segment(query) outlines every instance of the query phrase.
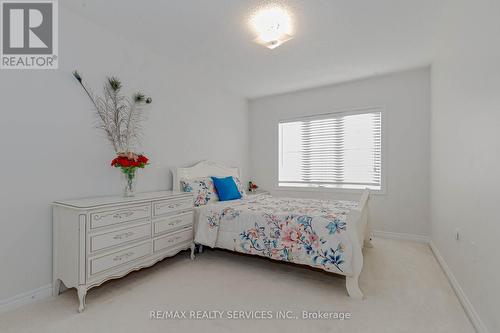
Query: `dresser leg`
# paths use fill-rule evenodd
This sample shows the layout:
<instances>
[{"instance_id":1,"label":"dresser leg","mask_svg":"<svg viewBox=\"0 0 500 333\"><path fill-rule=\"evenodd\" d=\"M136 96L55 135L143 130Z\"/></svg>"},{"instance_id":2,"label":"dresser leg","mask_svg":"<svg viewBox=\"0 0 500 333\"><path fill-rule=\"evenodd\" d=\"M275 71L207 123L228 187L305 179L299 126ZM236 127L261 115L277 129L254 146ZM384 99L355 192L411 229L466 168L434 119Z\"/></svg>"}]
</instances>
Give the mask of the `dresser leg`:
<instances>
[{"instance_id":1,"label":"dresser leg","mask_svg":"<svg viewBox=\"0 0 500 333\"><path fill-rule=\"evenodd\" d=\"M190 250L191 248L191 255L190 255L192 260L196 259L195 258L195 245L194 241L191 245Z\"/></svg>"},{"instance_id":2,"label":"dresser leg","mask_svg":"<svg viewBox=\"0 0 500 333\"><path fill-rule=\"evenodd\" d=\"M53 288L52 295L54 296L58 296L60 294L61 280L59 279L55 279L53 282Z\"/></svg>"},{"instance_id":3,"label":"dresser leg","mask_svg":"<svg viewBox=\"0 0 500 333\"><path fill-rule=\"evenodd\" d=\"M83 286L79 286L77 287L79 302L79 307L78 312L80 312L80 313L84 311L86 306L86 300L87 288Z\"/></svg>"}]
</instances>

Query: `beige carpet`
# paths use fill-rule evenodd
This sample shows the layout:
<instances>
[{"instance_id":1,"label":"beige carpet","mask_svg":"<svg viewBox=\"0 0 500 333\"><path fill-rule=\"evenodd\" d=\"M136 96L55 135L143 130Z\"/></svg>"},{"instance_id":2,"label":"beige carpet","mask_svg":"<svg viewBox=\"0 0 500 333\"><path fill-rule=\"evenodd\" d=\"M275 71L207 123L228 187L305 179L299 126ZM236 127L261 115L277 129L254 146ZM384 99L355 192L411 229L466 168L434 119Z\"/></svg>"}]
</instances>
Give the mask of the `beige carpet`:
<instances>
[{"instance_id":1,"label":"beige carpet","mask_svg":"<svg viewBox=\"0 0 500 333\"><path fill-rule=\"evenodd\" d=\"M232 332L449 332L474 332L472 327L445 277L428 247L423 244L382 239L375 239L374 248L365 250L365 264L360 283L366 297L363 301L349 300L345 290L343 277L254 257L236 255L228 252L208 250L191 262L186 251L175 257L167 259L148 269L133 273L122 279L113 281L90 291L87 300L87 311L78 315L76 293L71 290L55 298L46 299L4 314L0 315L0 332ZM291 311L300 319L276 320L149 320L151 310L171 311L210 310L232 311L239 310L276 310ZM348 320L300 320L303 311L349 312L352 318Z\"/></svg>"}]
</instances>

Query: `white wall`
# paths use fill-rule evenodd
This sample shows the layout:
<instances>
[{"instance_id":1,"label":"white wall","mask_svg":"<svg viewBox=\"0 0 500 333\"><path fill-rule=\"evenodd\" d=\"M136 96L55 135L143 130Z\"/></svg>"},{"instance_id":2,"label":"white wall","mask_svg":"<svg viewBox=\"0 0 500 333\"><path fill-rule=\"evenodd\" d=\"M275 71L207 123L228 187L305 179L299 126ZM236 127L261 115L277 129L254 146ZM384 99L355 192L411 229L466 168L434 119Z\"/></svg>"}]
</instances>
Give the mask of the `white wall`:
<instances>
[{"instance_id":1,"label":"white wall","mask_svg":"<svg viewBox=\"0 0 500 333\"><path fill-rule=\"evenodd\" d=\"M139 88L153 97L153 102L146 125L145 138L142 149L151 159L152 165L141 171L138 187L139 191L171 188L170 167L186 166L206 158L218 160L243 168L244 175L248 175L247 160L248 143L247 126L247 102L216 89L214 82L201 76L189 66L180 67L164 58L151 53L139 43L126 41L104 30L68 11L63 6L60 10L60 69L51 71L0 71L1 118L0 125L0 150L1 154L0 193L1 228L0 237L0 300L49 284L51 280L51 202L58 199L114 194L119 194L121 190L119 172L108 165L114 154L103 135L93 127L94 118L90 102L70 72L78 68L95 92L100 92L106 75L115 75L122 79L126 90L132 93Z\"/></svg>"},{"instance_id":2,"label":"white wall","mask_svg":"<svg viewBox=\"0 0 500 333\"><path fill-rule=\"evenodd\" d=\"M292 117L325 113L338 110L369 106L385 106L384 120L385 152L384 152L387 194L373 196L370 208L371 219L375 230L422 235L429 235L429 163L430 79L429 68L424 68L357 81L252 100L249 104L250 132L250 150L252 177L261 188L271 190L275 195L326 198L339 195L326 192L321 193L277 190L278 168L278 121ZM349 199L357 199L357 195L341 195Z\"/></svg>"},{"instance_id":3,"label":"white wall","mask_svg":"<svg viewBox=\"0 0 500 333\"><path fill-rule=\"evenodd\" d=\"M437 40L437 53L432 69L432 110L431 199L432 239L484 323L490 332L500 332L500 265L498 260L500 229L500 218L498 212L500 197L500 39L500 5L498 1L479 0L475 1L459 0L448 0L443 15L441 32ZM460 242L453 239L456 228L460 230Z\"/></svg>"}]
</instances>

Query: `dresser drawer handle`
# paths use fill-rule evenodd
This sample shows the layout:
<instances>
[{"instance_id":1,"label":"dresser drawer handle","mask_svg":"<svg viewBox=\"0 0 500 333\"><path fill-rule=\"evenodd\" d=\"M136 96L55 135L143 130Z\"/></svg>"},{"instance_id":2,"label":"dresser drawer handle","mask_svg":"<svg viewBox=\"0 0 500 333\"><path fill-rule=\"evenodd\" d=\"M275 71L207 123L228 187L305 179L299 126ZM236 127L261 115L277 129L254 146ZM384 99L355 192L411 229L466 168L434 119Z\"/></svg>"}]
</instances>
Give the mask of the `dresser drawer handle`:
<instances>
[{"instance_id":1,"label":"dresser drawer handle","mask_svg":"<svg viewBox=\"0 0 500 333\"><path fill-rule=\"evenodd\" d=\"M97 221L107 217L110 216L114 219L120 219L127 218L135 214L135 212L146 212L148 211L148 207L143 207L145 208L142 208L131 210L124 211L115 213L103 214L95 214L93 218Z\"/></svg>"},{"instance_id":2,"label":"dresser drawer handle","mask_svg":"<svg viewBox=\"0 0 500 333\"><path fill-rule=\"evenodd\" d=\"M182 237L178 236L172 239L168 240L169 243L172 243L180 239Z\"/></svg>"},{"instance_id":3,"label":"dresser drawer handle","mask_svg":"<svg viewBox=\"0 0 500 333\"><path fill-rule=\"evenodd\" d=\"M129 211L128 212L118 213L114 214L113 217L114 218L123 219L121 218L126 218L134 214L132 213L134 212Z\"/></svg>"},{"instance_id":4,"label":"dresser drawer handle","mask_svg":"<svg viewBox=\"0 0 500 333\"><path fill-rule=\"evenodd\" d=\"M123 238L127 238L135 234L133 233L135 232L130 231L125 233L115 235L113 238L113 239L118 240Z\"/></svg>"},{"instance_id":5,"label":"dresser drawer handle","mask_svg":"<svg viewBox=\"0 0 500 333\"><path fill-rule=\"evenodd\" d=\"M120 261L129 257L135 254L133 253L135 252L129 252L115 257L114 256L113 261Z\"/></svg>"},{"instance_id":6,"label":"dresser drawer handle","mask_svg":"<svg viewBox=\"0 0 500 333\"><path fill-rule=\"evenodd\" d=\"M169 223L168 224L169 226L173 226L177 224L182 222L184 220L180 219L178 219Z\"/></svg>"},{"instance_id":7,"label":"dresser drawer handle","mask_svg":"<svg viewBox=\"0 0 500 333\"><path fill-rule=\"evenodd\" d=\"M166 207L170 209L172 209L176 208L183 205L181 204L183 203L170 203L172 204L167 204ZM163 208L164 206L160 204L158 204L157 207L159 209Z\"/></svg>"},{"instance_id":8,"label":"dresser drawer handle","mask_svg":"<svg viewBox=\"0 0 500 333\"><path fill-rule=\"evenodd\" d=\"M132 211L126 211L128 212L124 212L112 214L112 218L117 219L127 218L128 217L134 214ZM110 214L101 215L97 214L94 216L95 220L100 220L110 215Z\"/></svg>"}]
</instances>

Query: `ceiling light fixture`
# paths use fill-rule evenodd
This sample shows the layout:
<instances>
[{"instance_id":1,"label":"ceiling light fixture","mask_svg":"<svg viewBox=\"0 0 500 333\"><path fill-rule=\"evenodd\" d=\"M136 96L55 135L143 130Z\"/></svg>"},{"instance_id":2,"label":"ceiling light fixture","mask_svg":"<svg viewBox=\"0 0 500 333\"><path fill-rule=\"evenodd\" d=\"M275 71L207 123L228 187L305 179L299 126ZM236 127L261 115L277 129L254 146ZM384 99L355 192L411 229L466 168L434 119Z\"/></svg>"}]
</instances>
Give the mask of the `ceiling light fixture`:
<instances>
[{"instance_id":1,"label":"ceiling light fixture","mask_svg":"<svg viewBox=\"0 0 500 333\"><path fill-rule=\"evenodd\" d=\"M259 44L266 46L270 49L274 49L289 40L293 38L293 31L292 18L285 8L275 6L262 8L255 13L254 13L250 19L250 24L257 36L257 37L254 41Z\"/></svg>"}]
</instances>

